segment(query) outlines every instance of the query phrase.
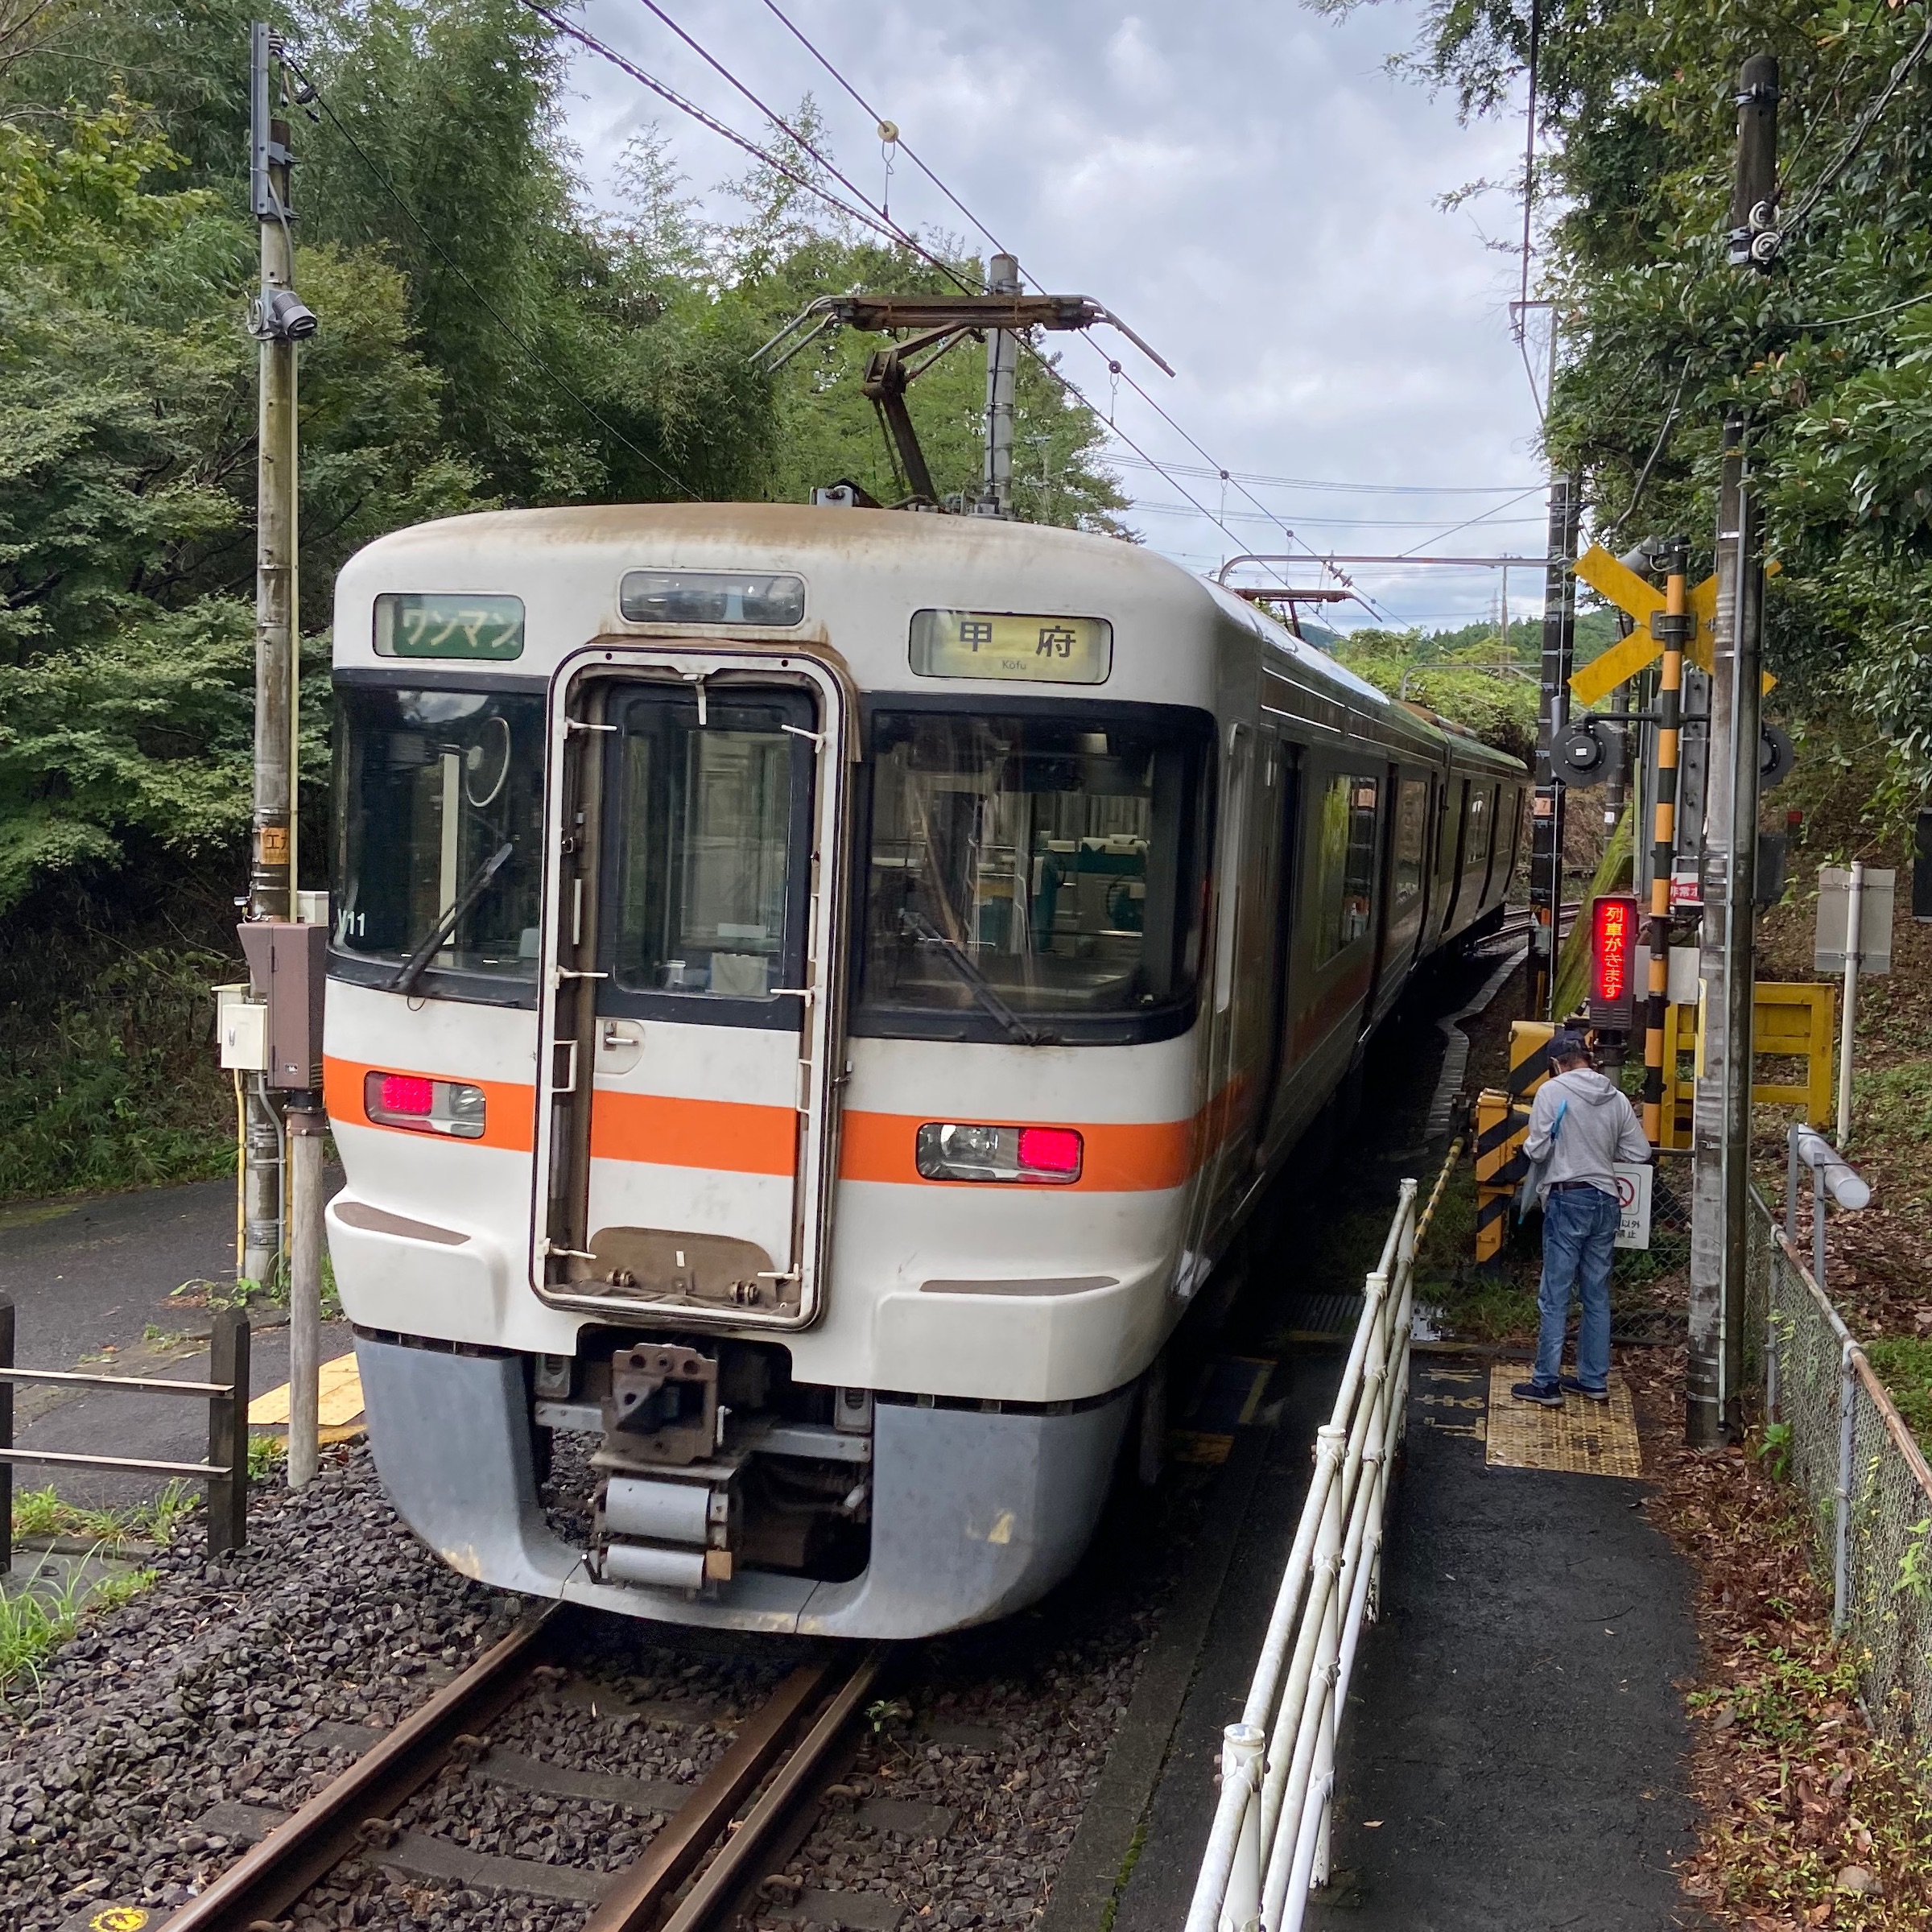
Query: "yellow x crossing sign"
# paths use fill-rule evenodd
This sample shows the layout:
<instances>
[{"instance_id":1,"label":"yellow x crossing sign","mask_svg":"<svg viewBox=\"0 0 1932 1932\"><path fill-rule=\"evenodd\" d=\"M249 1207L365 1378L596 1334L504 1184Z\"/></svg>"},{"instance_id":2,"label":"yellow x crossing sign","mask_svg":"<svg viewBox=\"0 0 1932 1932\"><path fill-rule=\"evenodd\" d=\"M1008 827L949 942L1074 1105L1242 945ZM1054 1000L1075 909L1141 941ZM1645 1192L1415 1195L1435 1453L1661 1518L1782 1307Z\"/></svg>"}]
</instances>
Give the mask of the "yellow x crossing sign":
<instances>
[{"instance_id":1,"label":"yellow x crossing sign","mask_svg":"<svg viewBox=\"0 0 1932 1932\"><path fill-rule=\"evenodd\" d=\"M1630 636L1620 641L1572 675L1569 685L1575 700L1587 708L1596 704L1662 654L1662 646L1650 632L1649 619L1665 610L1666 593L1631 570L1598 543L1595 544L1576 561L1575 576L1631 617L1636 626ZM1717 580L1711 576L1690 590L1686 601L1694 626L1686 649L1694 663L1707 672L1711 666ZM1768 692L1776 681L1766 675L1761 687ZM1778 567L1775 560L1765 567L1773 573Z\"/></svg>"}]
</instances>

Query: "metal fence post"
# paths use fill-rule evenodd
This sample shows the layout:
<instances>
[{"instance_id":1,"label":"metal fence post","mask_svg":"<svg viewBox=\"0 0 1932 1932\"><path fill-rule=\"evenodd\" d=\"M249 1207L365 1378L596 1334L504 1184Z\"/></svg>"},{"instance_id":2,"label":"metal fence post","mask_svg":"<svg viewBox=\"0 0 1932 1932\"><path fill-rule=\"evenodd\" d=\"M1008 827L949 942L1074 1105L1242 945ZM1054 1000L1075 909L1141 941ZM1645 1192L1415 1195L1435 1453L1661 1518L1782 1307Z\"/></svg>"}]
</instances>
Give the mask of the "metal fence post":
<instances>
[{"instance_id":1,"label":"metal fence post","mask_svg":"<svg viewBox=\"0 0 1932 1932\"><path fill-rule=\"evenodd\" d=\"M11 1515L13 1482L11 1462L0 1461L0 1575L10 1573L12 1567ZM0 1368L11 1369L15 1364L15 1307L10 1298L0 1298ZM14 1449L14 1406L13 1384L0 1379L0 1449Z\"/></svg>"},{"instance_id":2,"label":"metal fence post","mask_svg":"<svg viewBox=\"0 0 1932 1932\"><path fill-rule=\"evenodd\" d=\"M1246 1793L1241 1827L1219 1924L1219 1932L1251 1932L1258 1925L1261 1892L1261 1824L1258 1786L1266 1734L1260 1727L1239 1723L1224 1728L1222 1759L1223 1782L1242 1786Z\"/></svg>"},{"instance_id":3,"label":"metal fence post","mask_svg":"<svg viewBox=\"0 0 1932 1932\"><path fill-rule=\"evenodd\" d=\"M226 1472L209 1476L207 1484L208 1546L210 1556L220 1556L246 1544L248 1482L248 1425L250 1330L245 1312L227 1308L216 1313L211 1338L211 1381L229 1385L227 1396L210 1397L208 1462L213 1469Z\"/></svg>"},{"instance_id":4,"label":"metal fence post","mask_svg":"<svg viewBox=\"0 0 1932 1932\"><path fill-rule=\"evenodd\" d=\"M1813 1168L1813 1278L1821 1294L1826 1292L1826 1244L1827 1216L1825 1171L1822 1166Z\"/></svg>"},{"instance_id":5,"label":"metal fence post","mask_svg":"<svg viewBox=\"0 0 1932 1932\"><path fill-rule=\"evenodd\" d=\"M1856 1411L1856 1377L1854 1364L1854 1344L1847 1340L1841 1344L1841 1371L1839 1398L1839 1461L1836 1494L1832 1633L1842 1636L1849 1620L1850 1521Z\"/></svg>"},{"instance_id":6,"label":"metal fence post","mask_svg":"<svg viewBox=\"0 0 1932 1932\"><path fill-rule=\"evenodd\" d=\"M1800 1187L1799 1124L1793 1123L1787 1129L1787 1167L1785 1230L1787 1241L1795 1248L1798 1239L1798 1208Z\"/></svg>"}]
</instances>

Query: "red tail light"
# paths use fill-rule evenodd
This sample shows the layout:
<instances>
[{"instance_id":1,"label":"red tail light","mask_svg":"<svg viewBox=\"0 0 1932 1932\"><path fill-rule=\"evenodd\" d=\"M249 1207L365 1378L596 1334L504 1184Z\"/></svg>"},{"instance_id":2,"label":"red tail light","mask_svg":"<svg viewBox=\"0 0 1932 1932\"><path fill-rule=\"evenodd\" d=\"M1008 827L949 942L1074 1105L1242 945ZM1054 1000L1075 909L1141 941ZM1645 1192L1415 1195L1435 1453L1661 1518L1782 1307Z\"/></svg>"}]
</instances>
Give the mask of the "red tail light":
<instances>
[{"instance_id":1,"label":"red tail light","mask_svg":"<svg viewBox=\"0 0 1932 1932\"><path fill-rule=\"evenodd\" d=\"M1020 1166L1038 1172L1059 1174L1078 1174L1081 1163L1083 1148L1082 1137L1077 1131L1055 1128L1026 1127L1019 1131L1017 1151Z\"/></svg>"},{"instance_id":2,"label":"red tail light","mask_svg":"<svg viewBox=\"0 0 1932 1932\"><path fill-rule=\"evenodd\" d=\"M427 1117L431 1113L434 1098L434 1082L418 1076L388 1075L382 1077L380 1088L379 1107L386 1113Z\"/></svg>"}]
</instances>

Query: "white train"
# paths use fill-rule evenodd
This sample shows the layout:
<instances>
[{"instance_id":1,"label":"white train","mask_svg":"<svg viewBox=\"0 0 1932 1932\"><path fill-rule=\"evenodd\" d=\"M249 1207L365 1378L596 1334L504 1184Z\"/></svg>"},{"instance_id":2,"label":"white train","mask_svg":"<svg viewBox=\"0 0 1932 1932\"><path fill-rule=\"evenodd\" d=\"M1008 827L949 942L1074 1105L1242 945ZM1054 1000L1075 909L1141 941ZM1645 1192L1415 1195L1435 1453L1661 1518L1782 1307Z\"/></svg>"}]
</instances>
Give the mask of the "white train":
<instances>
[{"instance_id":1,"label":"white train","mask_svg":"<svg viewBox=\"0 0 1932 1932\"><path fill-rule=\"evenodd\" d=\"M335 624L338 831L327 1025L326 1100L349 1179L328 1220L382 1477L402 1515L455 1567L506 1588L682 1623L865 1637L914 1637L1001 1616L1035 1600L1075 1565L1099 1513L1137 1398L1188 1302L1428 956L1496 922L1516 855L1525 779L1521 766L1386 697L1233 597L1125 543L990 519L729 504L482 514L402 530L364 549L341 574ZM539 1501L554 1439L579 1432L598 1485L590 1534L559 1534Z\"/></svg>"}]
</instances>

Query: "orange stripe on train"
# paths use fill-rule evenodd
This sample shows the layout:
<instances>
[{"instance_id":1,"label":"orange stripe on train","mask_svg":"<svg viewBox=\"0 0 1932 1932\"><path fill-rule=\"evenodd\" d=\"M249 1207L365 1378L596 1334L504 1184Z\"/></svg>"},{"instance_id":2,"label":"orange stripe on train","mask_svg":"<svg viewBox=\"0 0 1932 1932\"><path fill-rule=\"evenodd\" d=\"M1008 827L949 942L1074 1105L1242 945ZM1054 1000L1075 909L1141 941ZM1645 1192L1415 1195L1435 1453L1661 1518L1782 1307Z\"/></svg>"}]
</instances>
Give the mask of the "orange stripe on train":
<instances>
[{"instance_id":1,"label":"orange stripe on train","mask_svg":"<svg viewBox=\"0 0 1932 1932\"><path fill-rule=\"evenodd\" d=\"M607 1092L599 1095L592 1123L592 1158L734 1172L791 1176L795 1170L798 1115L789 1108L676 1096ZM1183 1186L1227 1137L1241 1112L1246 1081L1238 1078L1190 1120L1150 1123L1052 1123L1075 1126L1084 1140L1083 1170L1068 1191L1162 1191ZM918 1173L914 1158L918 1128L934 1117L853 1111L842 1116L840 1179L908 1185L977 1185L929 1182ZM391 1067L382 1069L475 1084L485 1093L485 1131L480 1141L456 1142L530 1153L535 1092L528 1084L480 1080L464 1074ZM324 1104L332 1120L401 1133L411 1131L369 1122L363 1103L366 1064L331 1058L324 1062ZM1032 1125L1024 1121L987 1121L989 1125Z\"/></svg>"}]
</instances>

